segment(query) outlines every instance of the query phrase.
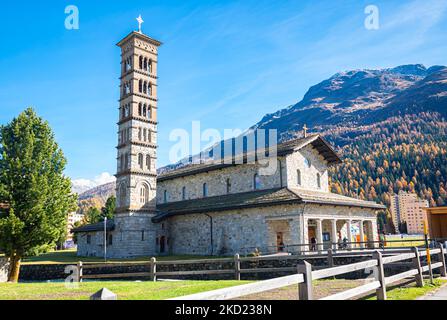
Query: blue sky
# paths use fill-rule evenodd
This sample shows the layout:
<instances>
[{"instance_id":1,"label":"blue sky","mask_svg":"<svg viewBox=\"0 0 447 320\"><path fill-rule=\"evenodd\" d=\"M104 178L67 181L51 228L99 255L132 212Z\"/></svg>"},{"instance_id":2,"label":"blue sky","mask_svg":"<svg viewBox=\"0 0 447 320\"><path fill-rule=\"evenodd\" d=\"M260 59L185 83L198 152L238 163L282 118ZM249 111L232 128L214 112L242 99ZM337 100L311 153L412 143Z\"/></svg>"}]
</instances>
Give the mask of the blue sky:
<instances>
[{"instance_id":1,"label":"blue sky","mask_svg":"<svg viewBox=\"0 0 447 320\"><path fill-rule=\"evenodd\" d=\"M163 42L159 58L159 139L158 166L169 164L168 153L174 142L169 142L169 133L176 128L191 130L191 121L200 121L202 129L246 129L261 119L263 115L291 105L300 100L308 88L339 71L353 69L390 67L410 63L422 63L426 65L447 64L447 0L403 1L398 0L376 1L284 1L167 1L102 1L22 1L3 4L0 13L0 35L2 39L0 58L0 124L6 123L28 106L33 106L41 116L48 120L68 160L67 174L75 180L105 182L115 171L119 85L120 53L115 44L138 26L135 19L140 13L144 17L143 32ZM381 26L377 31L364 28L365 7L372 4L379 8ZM75 5L79 8L80 30L66 30L64 26L66 5Z\"/></svg>"}]
</instances>

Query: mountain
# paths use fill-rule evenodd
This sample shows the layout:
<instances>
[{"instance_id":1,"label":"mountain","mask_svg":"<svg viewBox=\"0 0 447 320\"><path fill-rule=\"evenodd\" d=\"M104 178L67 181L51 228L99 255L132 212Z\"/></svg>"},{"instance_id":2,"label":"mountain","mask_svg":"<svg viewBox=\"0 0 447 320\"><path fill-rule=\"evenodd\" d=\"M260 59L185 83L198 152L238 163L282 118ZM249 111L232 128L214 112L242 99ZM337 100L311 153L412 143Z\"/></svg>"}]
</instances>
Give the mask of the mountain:
<instances>
[{"instance_id":1,"label":"mountain","mask_svg":"<svg viewBox=\"0 0 447 320\"><path fill-rule=\"evenodd\" d=\"M378 70L356 70L341 72L311 87L300 102L264 117L246 132L251 132L257 129L277 129L280 142L301 136L304 123L314 132L319 132L334 145L344 160L342 164L331 171L331 188L333 192L383 203L389 205L391 195L401 190L416 192L420 197L428 200L432 206L447 204L447 123L445 119L447 115L447 66L434 66L427 68L419 63ZM191 160L197 159L196 155L189 159L158 169L159 173L171 170L188 165ZM392 230L389 221L384 217L383 221ZM94 190L87 193L92 196L96 194Z\"/></svg>"},{"instance_id":2,"label":"mountain","mask_svg":"<svg viewBox=\"0 0 447 320\"><path fill-rule=\"evenodd\" d=\"M318 131L322 131L331 126L358 126L371 124L395 116L427 111L439 112L445 116L447 108L447 68L443 66L434 66L427 69L422 64L400 66L395 68L376 70L356 70L338 73L330 78L310 88L301 101L289 107L267 115L250 129L277 129L280 140L286 140L295 136L300 131L304 124Z\"/></svg>"}]
</instances>

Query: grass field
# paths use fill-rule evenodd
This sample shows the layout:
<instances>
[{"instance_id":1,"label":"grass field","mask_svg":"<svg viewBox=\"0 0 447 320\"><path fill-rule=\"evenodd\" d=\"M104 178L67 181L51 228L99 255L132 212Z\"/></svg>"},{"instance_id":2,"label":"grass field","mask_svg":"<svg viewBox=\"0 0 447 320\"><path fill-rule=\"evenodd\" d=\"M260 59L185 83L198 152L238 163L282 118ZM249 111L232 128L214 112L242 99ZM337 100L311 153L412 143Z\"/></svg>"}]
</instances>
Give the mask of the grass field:
<instances>
[{"instance_id":1,"label":"grass field","mask_svg":"<svg viewBox=\"0 0 447 320\"><path fill-rule=\"evenodd\" d=\"M29 283L9 284L11 283L0 284L0 300L87 300L92 294L105 287L118 295L118 300L161 300L201 292L207 291L249 283L249 281L171 281L153 282L113 281L93 282L81 282L78 289L67 288L64 283Z\"/></svg>"},{"instance_id":2,"label":"grass field","mask_svg":"<svg viewBox=\"0 0 447 320\"><path fill-rule=\"evenodd\" d=\"M75 250L65 250L61 251L55 251L32 257L28 257L23 259L22 264L75 264L79 261L88 262L104 262L104 258L90 257L78 257ZM201 256L162 256L156 257L158 261L174 260L185 260L196 259L215 258L219 258L214 256L213 257ZM141 262L150 261L152 256L145 257L141 257L129 259L108 259L107 262Z\"/></svg>"},{"instance_id":3,"label":"grass field","mask_svg":"<svg viewBox=\"0 0 447 320\"><path fill-rule=\"evenodd\" d=\"M387 292L387 300L413 300L441 287L442 285L447 283L447 280L439 279L434 279L434 283L433 285L426 281L424 287L416 287L414 282L408 285L409 286L404 286L392 289ZM376 297L371 297L366 300L376 300Z\"/></svg>"}]
</instances>

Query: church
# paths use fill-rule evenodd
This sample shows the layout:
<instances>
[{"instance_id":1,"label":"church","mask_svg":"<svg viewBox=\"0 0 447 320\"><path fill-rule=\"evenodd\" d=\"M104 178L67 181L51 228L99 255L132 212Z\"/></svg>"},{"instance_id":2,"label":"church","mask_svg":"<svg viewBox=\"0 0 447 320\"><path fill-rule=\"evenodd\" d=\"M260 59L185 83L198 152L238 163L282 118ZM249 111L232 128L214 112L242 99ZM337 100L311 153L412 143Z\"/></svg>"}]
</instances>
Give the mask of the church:
<instances>
[{"instance_id":1,"label":"church","mask_svg":"<svg viewBox=\"0 0 447 320\"><path fill-rule=\"evenodd\" d=\"M328 167L338 165L341 160L330 144L321 135L304 133L302 137L276 145L277 163L275 173L268 175L258 174L262 166L258 161L208 162L188 165L179 169L160 174L156 171L157 149L157 67L160 42L142 33L141 30L132 32L117 44L121 49L121 68L118 130L116 188L117 207L114 219L103 223L87 225L73 230L77 236L77 255L82 256L104 256L105 244L108 258L121 258L156 255L223 255L259 253L320 251L330 248L336 248L342 240L349 242L378 241L377 212L385 209L383 205L330 193L329 186ZM357 244L360 248L369 244L363 244Z\"/></svg>"}]
</instances>

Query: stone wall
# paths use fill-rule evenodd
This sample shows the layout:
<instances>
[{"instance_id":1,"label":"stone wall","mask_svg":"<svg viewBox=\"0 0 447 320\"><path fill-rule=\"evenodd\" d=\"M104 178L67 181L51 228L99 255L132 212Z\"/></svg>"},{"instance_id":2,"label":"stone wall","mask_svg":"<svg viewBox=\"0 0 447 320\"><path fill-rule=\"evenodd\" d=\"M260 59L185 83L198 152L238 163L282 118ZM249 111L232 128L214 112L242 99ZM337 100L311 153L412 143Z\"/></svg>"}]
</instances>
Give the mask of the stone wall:
<instances>
[{"instance_id":1,"label":"stone wall","mask_svg":"<svg viewBox=\"0 0 447 320\"><path fill-rule=\"evenodd\" d=\"M8 277L9 267L9 263L7 259L2 257L0 257L0 283L5 282L7 281Z\"/></svg>"},{"instance_id":2,"label":"stone wall","mask_svg":"<svg viewBox=\"0 0 447 320\"><path fill-rule=\"evenodd\" d=\"M62 280L68 276L64 269L69 265L61 264L54 265L22 265L20 275L20 281L33 281ZM161 272L178 271L221 270L234 270L234 262L210 262L208 263L165 265L157 265L157 271ZM296 259L278 259L255 261L245 261L241 262L241 269L258 268L280 268L289 267L294 268L303 263L303 257L298 255ZM134 265L136 266L110 267L104 267L92 269L85 269L83 274L99 274L130 273L149 272L148 265ZM206 280L229 280L234 279L234 273L227 274L209 275L167 276L158 277L160 279ZM241 280L263 280L292 274L297 272L289 271L274 272L242 273ZM334 257L334 266L349 264L372 259L370 256L356 256L352 257ZM306 257L305 260L313 265L313 269L328 268L328 263L326 258ZM371 271L360 270L360 271L338 276L337 278L354 279L359 279L366 278L371 275ZM412 266L401 266L385 265L385 272L387 276L403 272L413 268ZM136 280L131 278L123 278L122 280ZM437 262L437 257L433 257L433 262ZM426 264L425 259L422 259L422 265ZM433 272L438 275L439 268ZM142 280L150 280L147 278L138 278Z\"/></svg>"},{"instance_id":3,"label":"stone wall","mask_svg":"<svg viewBox=\"0 0 447 320\"><path fill-rule=\"evenodd\" d=\"M215 196L227 194L227 178L230 182L230 193L237 193L254 191L254 175L259 173L259 164L245 164L193 175L162 181L158 181L157 188L157 203L164 203L164 192L166 189L168 196L168 202L183 201L183 195L182 188L186 187L186 200L201 198L203 197L203 184L206 183L208 190L208 196ZM281 176L279 166L278 165L274 174L265 176L259 175L261 185L261 189L269 189L281 187Z\"/></svg>"}]
</instances>

